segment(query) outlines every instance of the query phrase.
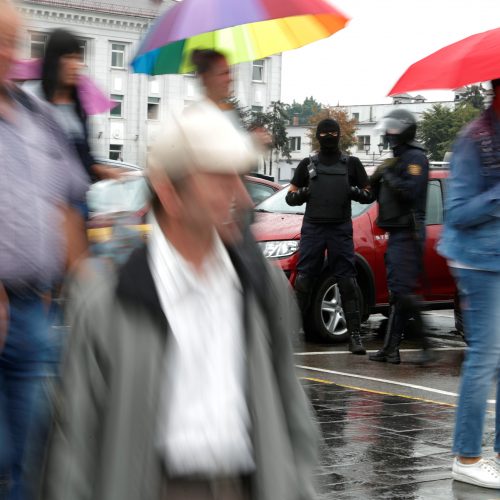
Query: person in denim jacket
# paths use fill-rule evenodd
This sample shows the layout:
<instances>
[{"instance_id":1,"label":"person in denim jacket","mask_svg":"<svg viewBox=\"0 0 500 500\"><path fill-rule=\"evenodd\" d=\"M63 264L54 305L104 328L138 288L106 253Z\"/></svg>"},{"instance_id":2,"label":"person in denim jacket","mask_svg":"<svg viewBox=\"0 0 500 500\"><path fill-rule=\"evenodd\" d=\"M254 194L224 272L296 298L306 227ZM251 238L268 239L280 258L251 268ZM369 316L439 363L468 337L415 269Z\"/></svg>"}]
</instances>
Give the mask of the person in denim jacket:
<instances>
[{"instance_id":1,"label":"person in denim jacket","mask_svg":"<svg viewBox=\"0 0 500 500\"><path fill-rule=\"evenodd\" d=\"M491 459L482 458L481 448L485 413L492 380L499 381L500 354L500 239L500 78L492 82L495 95L492 105L462 131L454 146L445 205L445 223L439 250L447 259L457 282L461 300L466 336L469 346L463 366L459 400L456 417L453 451L456 457L453 464L452 476L456 480L491 488L500 488L500 392L497 396L495 452L497 456Z\"/></svg>"}]
</instances>

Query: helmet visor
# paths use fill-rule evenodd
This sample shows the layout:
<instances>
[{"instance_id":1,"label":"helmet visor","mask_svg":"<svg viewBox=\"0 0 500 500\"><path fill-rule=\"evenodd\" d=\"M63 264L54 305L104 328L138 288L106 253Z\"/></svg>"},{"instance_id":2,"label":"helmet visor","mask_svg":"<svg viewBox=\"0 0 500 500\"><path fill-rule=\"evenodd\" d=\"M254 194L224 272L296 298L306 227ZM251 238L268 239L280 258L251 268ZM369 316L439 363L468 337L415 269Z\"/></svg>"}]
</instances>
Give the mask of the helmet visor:
<instances>
[{"instance_id":1,"label":"helmet visor","mask_svg":"<svg viewBox=\"0 0 500 500\"><path fill-rule=\"evenodd\" d=\"M376 130L383 135L389 134L392 135L398 135L408 128L409 124L404 122L399 119L391 117L386 117L380 120L376 126Z\"/></svg>"}]
</instances>

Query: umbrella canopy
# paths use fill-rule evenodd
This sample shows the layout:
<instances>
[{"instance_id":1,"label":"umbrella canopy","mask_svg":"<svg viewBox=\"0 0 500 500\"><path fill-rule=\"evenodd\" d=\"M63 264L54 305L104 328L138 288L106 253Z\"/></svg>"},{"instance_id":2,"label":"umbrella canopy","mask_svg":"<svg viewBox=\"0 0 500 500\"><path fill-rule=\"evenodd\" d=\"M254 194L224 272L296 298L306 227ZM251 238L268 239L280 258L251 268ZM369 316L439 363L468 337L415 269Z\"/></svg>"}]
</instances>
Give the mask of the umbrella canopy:
<instances>
[{"instance_id":1,"label":"umbrella canopy","mask_svg":"<svg viewBox=\"0 0 500 500\"><path fill-rule=\"evenodd\" d=\"M116 106L116 102L110 100L104 92L97 86L93 80L86 76L82 75L78 83L77 90L83 109L87 115L93 115L106 112ZM42 64L40 59L32 59L30 60L19 60L13 63L8 76L11 80L27 81L25 80L40 80L42 72Z\"/></svg>"},{"instance_id":2,"label":"umbrella canopy","mask_svg":"<svg viewBox=\"0 0 500 500\"><path fill-rule=\"evenodd\" d=\"M167 11L158 19L148 32L131 64L135 72L151 74L186 73L194 70L189 57L193 49L212 49L224 52L230 64L260 59L281 52L299 47L329 36L346 26L349 19L325 0L185 0Z\"/></svg>"},{"instance_id":3,"label":"umbrella canopy","mask_svg":"<svg viewBox=\"0 0 500 500\"><path fill-rule=\"evenodd\" d=\"M410 66L387 95L392 95L410 91L430 89L453 89L466 85L494 79L500 77L500 28L473 35L443 48Z\"/></svg>"}]
</instances>

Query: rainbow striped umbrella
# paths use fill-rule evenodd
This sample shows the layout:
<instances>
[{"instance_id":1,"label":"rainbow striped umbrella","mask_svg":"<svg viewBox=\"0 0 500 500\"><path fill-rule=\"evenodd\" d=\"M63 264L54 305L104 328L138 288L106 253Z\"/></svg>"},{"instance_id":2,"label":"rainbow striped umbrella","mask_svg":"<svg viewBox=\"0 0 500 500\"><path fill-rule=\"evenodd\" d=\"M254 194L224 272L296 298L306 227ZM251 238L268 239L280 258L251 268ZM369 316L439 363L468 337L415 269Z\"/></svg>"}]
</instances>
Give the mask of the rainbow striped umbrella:
<instances>
[{"instance_id":1,"label":"rainbow striped umbrella","mask_svg":"<svg viewBox=\"0 0 500 500\"><path fill-rule=\"evenodd\" d=\"M183 0L160 16L147 33L138 50L131 64L135 72L155 75L193 72L190 56L193 49L214 49L223 52L227 57L230 64L261 59L270 55L300 47L331 35L344 27L348 21L347 17L325 0Z\"/></svg>"}]
</instances>

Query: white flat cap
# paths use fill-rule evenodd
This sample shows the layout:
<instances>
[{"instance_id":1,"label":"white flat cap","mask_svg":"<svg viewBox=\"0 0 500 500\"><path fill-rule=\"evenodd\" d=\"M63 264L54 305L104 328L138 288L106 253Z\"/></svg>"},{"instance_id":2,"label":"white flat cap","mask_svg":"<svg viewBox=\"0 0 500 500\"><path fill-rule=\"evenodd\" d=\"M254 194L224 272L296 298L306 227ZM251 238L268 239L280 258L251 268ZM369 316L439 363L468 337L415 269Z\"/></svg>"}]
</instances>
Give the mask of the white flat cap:
<instances>
[{"instance_id":1,"label":"white flat cap","mask_svg":"<svg viewBox=\"0 0 500 500\"><path fill-rule=\"evenodd\" d=\"M205 99L190 106L177 116L172 115L167 119L150 150L148 161L148 170L162 172L172 179L182 178L192 172L233 173L243 174L249 172L257 160L257 155L252 142L243 130L238 130L231 122L229 118L210 101Z\"/></svg>"}]
</instances>

